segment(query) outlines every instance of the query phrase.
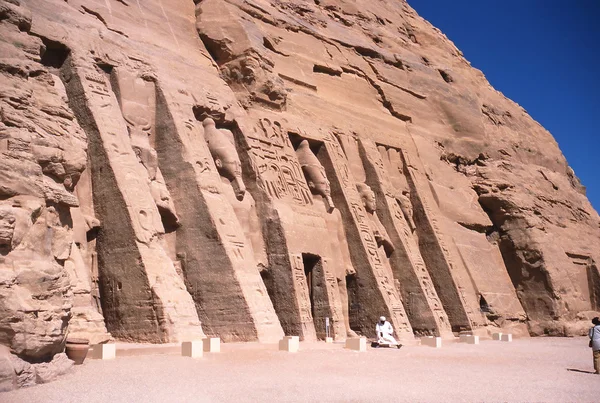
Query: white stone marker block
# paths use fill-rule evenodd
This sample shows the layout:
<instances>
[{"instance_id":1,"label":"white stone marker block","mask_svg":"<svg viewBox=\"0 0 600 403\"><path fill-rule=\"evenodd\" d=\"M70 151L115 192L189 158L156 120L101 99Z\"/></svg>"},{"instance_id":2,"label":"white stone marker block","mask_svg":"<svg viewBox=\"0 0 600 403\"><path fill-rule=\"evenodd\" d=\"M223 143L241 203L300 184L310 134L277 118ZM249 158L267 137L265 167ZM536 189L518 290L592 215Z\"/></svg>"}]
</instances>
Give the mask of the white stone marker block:
<instances>
[{"instance_id":1,"label":"white stone marker block","mask_svg":"<svg viewBox=\"0 0 600 403\"><path fill-rule=\"evenodd\" d=\"M508 342L512 342L512 334L502 334L501 337L501 341Z\"/></svg>"},{"instance_id":2,"label":"white stone marker block","mask_svg":"<svg viewBox=\"0 0 600 403\"><path fill-rule=\"evenodd\" d=\"M203 342L203 351L206 352L211 352L213 353L220 352L220 338L206 338L202 340Z\"/></svg>"},{"instance_id":3,"label":"white stone marker block","mask_svg":"<svg viewBox=\"0 0 600 403\"><path fill-rule=\"evenodd\" d=\"M299 336L286 336L281 340L279 342L279 350L281 351L294 352L294 353L299 351Z\"/></svg>"},{"instance_id":4,"label":"white stone marker block","mask_svg":"<svg viewBox=\"0 0 600 403\"><path fill-rule=\"evenodd\" d=\"M367 341L366 337L359 337L357 338L348 338L346 341L345 348L361 352L366 352L367 346Z\"/></svg>"},{"instance_id":5,"label":"white stone marker block","mask_svg":"<svg viewBox=\"0 0 600 403\"><path fill-rule=\"evenodd\" d=\"M459 340L459 342L463 343L479 345L479 336L473 335L460 335Z\"/></svg>"},{"instance_id":6,"label":"white stone marker block","mask_svg":"<svg viewBox=\"0 0 600 403\"><path fill-rule=\"evenodd\" d=\"M182 356L194 358L201 358L203 355L203 343L200 339L196 341L183 342L181 346L181 352Z\"/></svg>"},{"instance_id":7,"label":"white stone marker block","mask_svg":"<svg viewBox=\"0 0 600 403\"><path fill-rule=\"evenodd\" d=\"M503 333L499 332L497 333L493 333L492 335L492 339L497 341L501 340Z\"/></svg>"},{"instance_id":8,"label":"white stone marker block","mask_svg":"<svg viewBox=\"0 0 600 403\"><path fill-rule=\"evenodd\" d=\"M92 358L97 359L105 360L116 359L116 344L111 343L109 344L98 344L93 346L92 353Z\"/></svg>"},{"instance_id":9,"label":"white stone marker block","mask_svg":"<svg viewBox=\"0 0 600 403\"><path fill-rule=\"evenodd\" d=\"M442 338L440 337L436 337L431 336L427 337L423 337L419 340L421 340L421 345L428 346L436 348L441 348L442 346Z\"/></svg>"},{"instance_id":10,"label":"white stone marker block","mask_svg":"<svg viewBox=\"0 0 600 403\"><path fill-rule=\"evenodd\" d=\"M328 343L333 343L333 338L331 337L326 337L325 342Z\"/></svg>"}]
</instances>

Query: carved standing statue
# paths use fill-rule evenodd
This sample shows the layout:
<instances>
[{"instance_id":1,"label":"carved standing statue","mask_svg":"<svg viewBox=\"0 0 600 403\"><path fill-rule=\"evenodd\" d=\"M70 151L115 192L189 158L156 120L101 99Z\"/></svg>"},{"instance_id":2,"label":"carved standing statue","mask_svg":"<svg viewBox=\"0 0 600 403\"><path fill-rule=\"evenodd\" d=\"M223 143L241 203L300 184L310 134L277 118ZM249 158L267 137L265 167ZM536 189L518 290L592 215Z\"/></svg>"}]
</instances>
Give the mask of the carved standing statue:
<instances>
[{"instance_id":1,"label":"carved standing statue","mask_svg":"<svg viewBox=\"0 0 600 403\"><path fill-rule=\"evenodd\" d=\"M351 262L350 253L340 211L336 209L332 213L327 215L327 225L330 233L336 233L336 237L331 239L331 248L333 256L337 263L336 276L342 309L347 337L359 337L350 327L349 308L347 285L346 277L355 275L356 271Z\"/></svg>"},{"instance_id":2,"label":"carved standing statue","mask_svg":"<svg viewBox=\"0 0 600 403\"><path fill-rule=\"evenodd\" d=\"M365 209L370 219L371 228L373 232L378 245L383 247L387 255L391 254L395 249L386 230L380 221L376 213L376 202L375 195L369 186L363 183L358 183L356 186L359 193Z\"/></svg>"},{"instance_id":3,"label":"carved standing statue","mask_svg":"<svg viewBox=\"0 0 600 403\"><path fill-rule=\"evenodd\" d=\"M243 200L246 190L242 177L241 163L233 141L233 135L230 130L222 129L217 129L213 118L205 118L203 123L205 138L208 144L210 151L220 175L228 179L231 183L234 189L235 195L238 200Z\"/></svg>"},{"instance_id":4,"label":"carved standing statue","mask_svg":"<svg viewBox=\"0 0 600 403\"><path fill-rule=\"evenodd\" d=\"M244 232L246 237L251 243L257 265L262 268L268 266L268 261L260 221L257 214L255 201L250 193L246 193L246 188L242 176L241 162L234 143L233 133L229 130L216 128L213 118L206 118L203 123L205 139L219 173L223 180L231 184L231 188L225 190L225 195L228 199Z\"/></svg>"},{"instance_id":5,"label":"carved standing statue","mask_svg":"<svg viewBox=\"0 0 600 403\"><path fill-rule=\"evenodd\" d=\"M310 189L313 194L319 196L328 214L323 215L330 235L336 233L336 237L330 238L331 243L330 247L332 260L336 263L336 277L344 321L345 328L347 337L357 337L357 335L350 327L346 276L356 274L351 262L350 254L342 219L340 212L334 206L331 196L330 183L326 176L325 170L312 151L307 140L303 140L296 151L301 166Z\"/></svg>"},{"instance_id":6,"label":"carved standing statue","mask_svg":"<svg viewBox=\"0 0 600 403\"><path fill-rule=\"evenodd\" d=\"M303 140L296 151L297 156L303 172L308 182L309 187L312 192L322 196L326 206L326 208L329 213L333 212L335 207L331 195L330 183L327 178L324 169L312 151L307 140Z\"/></svg>"},{"instance_id":7,"label":"carved standing statue","mask_svg":"<svg viewBox=\"0 0 600 403\"><path fill-rule=\"evenodd\" d=\"M404 189L396 198L402 212L410 228L411 232L413 232L417 229L413 218L413 207L410 198L410 192Z\"/></svg>"},{"instance_id":8,"label":"carved standing statue","mask_svg":"<svg viewBox=\"0 0 600 403\"><path fill-rule=\"evenodd\" d=\"M117 73L119 99L122 115L126 122L129 133L132 148L142 166L146 169L150 185L150 190L153 198L163 220L163 224L167 224L171 228L177 227L179 222L174 205L158 165L158 156L150 141L153 132L155 108L154 104L155 92L155 83L122 70Z\"/></svg>"}]
</instances>

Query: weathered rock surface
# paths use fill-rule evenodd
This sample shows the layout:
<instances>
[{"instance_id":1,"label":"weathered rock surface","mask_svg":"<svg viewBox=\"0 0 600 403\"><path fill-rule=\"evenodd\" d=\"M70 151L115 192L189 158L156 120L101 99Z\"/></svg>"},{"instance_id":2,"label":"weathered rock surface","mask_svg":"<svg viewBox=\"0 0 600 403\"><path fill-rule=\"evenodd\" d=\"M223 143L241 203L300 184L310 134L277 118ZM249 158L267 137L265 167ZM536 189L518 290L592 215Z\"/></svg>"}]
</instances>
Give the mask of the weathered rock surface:
<instances>
[{"instance_id":1,"label":"weathered rock surface","mask_svg":"<svg viewBox=\"0 0 600 403\"><path fill-rule=\"evenodd\" d=\"M0 342L26 360L48 360L62 349L66 333L100 342L110 338L150 342L173 342L210 335L229 341L277 341L284 333L308 339L325 338L326 328L339 340L360 333L371 336L378 316L386 315L402 340L429 333L449 337L454 332L504 329L518 334L577 334L600 309L600 219L551 135L514 103L495 90L441 32L419 17L405 1L151 0L143 2L78 0L0 1Z\"/></svg>"},{"instance_id":2,"label":"weathered rock surface","mask_svg":"<svg viewBox=\"0 0 600 403\"><path fill-rule=\"evenodd\" d=\"M74 362L67 357L65 353L56 354L51 361L42 363L32 364L12 354L5 346L0 346L0 392L12 390L18 388L33 386L37 384L48 383L69 372L74 367Z\"/></svg>"}]
</instances>

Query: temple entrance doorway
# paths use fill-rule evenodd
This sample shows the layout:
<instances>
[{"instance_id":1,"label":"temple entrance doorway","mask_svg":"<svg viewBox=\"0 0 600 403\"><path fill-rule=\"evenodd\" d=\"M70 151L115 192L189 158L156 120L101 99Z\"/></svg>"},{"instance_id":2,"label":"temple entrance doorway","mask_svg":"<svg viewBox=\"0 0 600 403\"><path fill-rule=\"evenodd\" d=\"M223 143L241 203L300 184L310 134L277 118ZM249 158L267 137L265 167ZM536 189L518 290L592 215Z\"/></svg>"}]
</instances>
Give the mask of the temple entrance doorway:
<instances>
[{"instance_id":1,"label":"temple entrance doorway","mask_svg":"<svg viewBox=\"0 0 600 403\"><path fill-rule=\"evenodd\" d=\"M326 335L326 318L329 317L331 322L331 310L329 304L324 272L321 256L309 253L303 253L302 257L308 292L311 311L316 334L318 339L325 339Z\"/></svg>"}]
</instances>

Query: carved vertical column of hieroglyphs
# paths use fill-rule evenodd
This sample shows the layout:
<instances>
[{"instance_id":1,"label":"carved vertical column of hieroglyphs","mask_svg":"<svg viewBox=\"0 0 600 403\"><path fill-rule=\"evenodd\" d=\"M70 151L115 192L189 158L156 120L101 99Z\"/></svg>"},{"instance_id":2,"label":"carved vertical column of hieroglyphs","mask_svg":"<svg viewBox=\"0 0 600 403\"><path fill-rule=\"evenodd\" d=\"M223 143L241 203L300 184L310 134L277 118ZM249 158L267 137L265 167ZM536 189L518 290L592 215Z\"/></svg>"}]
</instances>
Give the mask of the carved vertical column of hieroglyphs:
<instances>
[{"instance_id":1,"label":"carved vertical column of hieroglyphs","mask_svg":"<svg viewBox=\"0 0 600 403\"><path fill-rule=\"evenodd\" d=\"M250 341L275 342L283 336L282 329L260 274L251 239L244 234L260 236L260 227L256 228L255 206L251 195L246 192L241 170L241 162L235 146L232 132L215 126L213 119L206 117L201 125L194 116L193 108L199 108L217 115L224 113L218 99L209 93L190 93L184 83L170 82L168 86L159 88L157 128L155 146L158 152L159 163L176 205L181 224L176 233L176 251L188 287L194 299L206 332L212 336L219 336L225 341ZM251 230L243 231L245 223L259 234L251 234Z\"/></svg>"},{"instance_id":2,"label":"carved vertical column of hieroglyphs","mask_svg":"<svg viewBox=\"0 0 600 403\"><path fill-rule=\"evenodd\" d=\"M343 293L347 294L346 290L339 290L340 286L346 288L345 279L342 283L340 277L345 277L345 272L340 273L340 269L344 272L345 268L343 265L340 267L340 262L333 261L327 258L322 258L320 272L321 278L326 296L322 299L327 301L327 305L326 309L329 313L329 316L332 320L332 330L330 335L338 340L342 340L355 334L350 328L349 325L348 311L344 309L344 302L347 309L347 296L342 298ZM337 238L333 237L333 242L335 243ZM345 246L339 245L340 249ZM333 268L337 265L338 269Z\"/></svg>"},{"instance_id":3,"label":"carved vertical column of hieroglyphs","mask_svg":"<svg viewBox=\"0 0 600 403\"><path fill-rule=\"evenodd\" d=\"M367 173L367 182L376 192L378 201L377 210L396 248L390 257L390 265L399 284L405 306L412 326L416 333L428 333L432 329L439 335L450 337L452 333L450 323L425 265L418 247L409 188L403 173L401 157L398 149L375 144L368 139L363 138L359 140L361 154ZM349 143L347 147L357 146L355 139L347 137L342 143Z\"/></svg>"},{"instance_id":4,"label":"carved vertical column of hieroglyphs","mask_svg":"<svg viewBox=\"0 0 600 403\"><path fill-rule=\"evenodd\" d=\"M363 184L354 180L345 155L338 141L334 136L326 135L324 143L326 153L320 154L319 158L325 167L331 180L333 198L343 217L351 253L353 265L356 270L357 296L356 307L350 311L351 323L364 334L372 334L372 327L381 315L388 317L400 339L412 339L413 335L411 326L405 312L401 299L395 286L392 272L384 260L385 252L380 249L373 231L373 226L357 190L357 184Z\"/></svg>"},{"instance_id":5,"label":"carved vertical column of hieroglyphs","mask_svg":"<svg viewBox=\"0 0 600 403\"><path fill-rule=\"evenodd\" d=\"M111 90L106 73L97 66L73 55L63 73L71 105L88 136L95 211L102 224L97 241L97 247L102 306L108 330L117 338L154 342L171 342L203 336L193 301L159 241L164 229L159 211L151 190L151 177L147 166L150 149L135 149L130 136L133 130L149 131L148 126L153 124L151 101L128 100L139 104L121 110L115 94ZM149 82L143 82L143 87L153 87Z\"/></svg>"},{"instance_id":6,"label":"carved vertical column of hieroglyphs","mask_svg":"<svg viewBox=\"0 0 600 403\"><path fill-rule=\"evenodd\" d=\"M414 209L414 217L418 235L419 247L429 273L449 319L453 331L470 330L484 324L485 320L479 309L479 304L476 293L466 268L459 256L452 241L447 241L439 218L441 214L437 207L423 166L419 158L401 149L401 155L405 168L404 172L409 186L411 202Z\"/></svg>"}]
</instances>

